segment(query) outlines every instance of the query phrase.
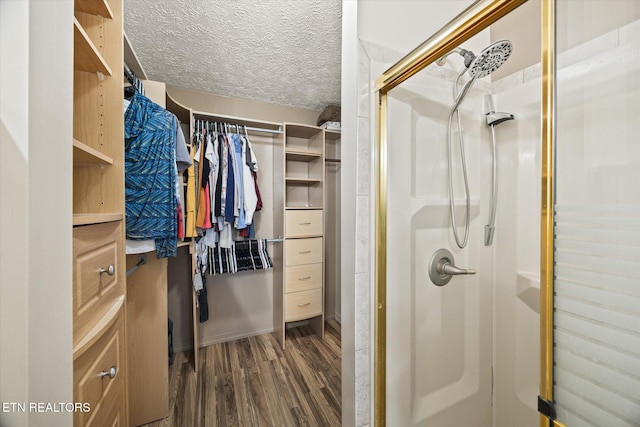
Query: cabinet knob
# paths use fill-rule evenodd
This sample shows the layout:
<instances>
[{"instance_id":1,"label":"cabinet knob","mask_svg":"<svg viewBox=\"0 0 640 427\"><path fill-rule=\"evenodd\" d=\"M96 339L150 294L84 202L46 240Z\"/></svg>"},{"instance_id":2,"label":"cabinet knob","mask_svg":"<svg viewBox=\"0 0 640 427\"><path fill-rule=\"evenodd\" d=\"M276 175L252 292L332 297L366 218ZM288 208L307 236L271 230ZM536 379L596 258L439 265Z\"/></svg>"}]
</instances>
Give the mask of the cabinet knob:
<instances>
[{"instance_id":1,"label":"cabinet knob","mask_svg":"<svg viewBox=\"0 0 640 427\"><path fill-rule=\"evenodd\" d=\"M300 251L297 253L302 254L306 254L311 252L311 250L307 250L305 251Z\"/></svg>"},{"instance_id":2,"label":"cabinet knob","mask_svg":"<svg viewBox=\"0 0 640 427\"><path fill-rule=\"evenodd\" d=\"M308 303L298 304L298 307L301 307L308 306L312 303L310 302L306 302Z\"/></svg>"},{"instance_id":3,"label":"cabinet knob","mask_svg":"<svg viewBox=\"0 0 640 427\"><path fill-rule=\"evenodd\" d=\"M106 273L110 276L113 276L115 273L115 266L112 264L110 264L106 269L102 267L99 268L99 274Z\"/></svg>"},{"instance_id":4,"label":"cabinet knob","mask_svg":"<svg viewBox=\"0 0 640 427\"><path fill-rule=\"evenodd\" d=\"M304 277L299 277L298 279L299 281L303 281L310 280L311 278L311 276L308 276Z\"/></svg>"},{"instance_id":5,"label":"cabinet knob","mask_svg":"<svg viewBox=\"0 0 640 427\"><path fill-rule=\"evenodd\" d=\"M303 225L309 225L312 223L310 222L299 222L298 224L302 226Z\"/></svg>"},{"instance_id":6,"label":"cabinet knob","mask_svg":"<svg viewBox=\"0 0 640 427\"><path fill-rule=\"evenodd\" d=\"M100 372L99 376L102 377L108 376L111 380L112 379L116 376L117 372L117 370L116 366L112 366L108 371L104 371Z\"/></svg>"}]
</instances>

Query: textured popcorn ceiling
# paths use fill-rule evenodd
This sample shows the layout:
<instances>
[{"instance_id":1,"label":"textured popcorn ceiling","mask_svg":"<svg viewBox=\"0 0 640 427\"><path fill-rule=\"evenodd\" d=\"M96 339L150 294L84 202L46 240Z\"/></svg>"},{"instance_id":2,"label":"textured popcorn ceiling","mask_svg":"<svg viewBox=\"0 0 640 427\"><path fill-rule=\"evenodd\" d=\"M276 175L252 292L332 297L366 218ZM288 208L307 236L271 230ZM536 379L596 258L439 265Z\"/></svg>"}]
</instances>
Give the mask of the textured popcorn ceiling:
<instances>
[{"instance_id":1,"label":"textured popcorn ceiling","mask_svg":"<svg viewBox=\"0 0 640 427\"><path fill-rule=\"evenodd\" d=\"M327 104L340 104L341 6L341 0L125 0L125 31L138 56L148 78L183 88L220 95L252 99L280 105L322 110Z\"/></svg>"}]
</instances>

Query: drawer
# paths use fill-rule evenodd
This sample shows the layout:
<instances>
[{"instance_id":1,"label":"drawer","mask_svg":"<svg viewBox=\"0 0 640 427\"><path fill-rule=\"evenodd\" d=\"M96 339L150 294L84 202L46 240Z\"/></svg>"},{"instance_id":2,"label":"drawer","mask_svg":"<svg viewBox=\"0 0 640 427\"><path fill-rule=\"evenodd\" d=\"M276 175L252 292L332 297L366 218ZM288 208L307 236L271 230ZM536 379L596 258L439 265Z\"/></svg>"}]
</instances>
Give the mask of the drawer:
<instances>
[{"instance_id":1,"label":"drawer","mask_svg":"<svg viewBox=\"0 0 640 427\"><path fill-rule=\"evenodd\" d=\"M285 293L303 291L305 290L322 288L323 280L323 263L318 263L316 264L302 265L286 267L285 272Z\"/></svg>"},{"instance_id":2,"label":"drawer","mask_svg":"<svg viewBox=\"0 0 640 427\"><path fill-rule=\"evenodd\" d=\"M317 316L322 314L323 298L322 289L315 289L304 291L285 294L285 321L288 322L306 319Z\"/></svg>"},{"instance_id":3,"label":"drawer","mask_svg":"<svg viewBox=\"0 0 640 427\"><path fill-rule=\"evenodd\" d=\"M122 317L122 307L111 321L106 323L105 328L95 340L88 349L80 348L74 355L74 401L90 404L90 412L74 412L74 426L105 425L112 425L119 417L121 425L125 425L125 390L124 331ZM109 372L112 367L116 369L114 378L101 374Z\"/></svg>"},{"instance_id":4,"label":"drawer","mask_svg":"<svg viewBox=\"0 0 640 427\"><path fill-rule=\"evenodd\" d=\"M124 294L124 268L122 251L122 221L104 223L73 228L73 342L75 346L82 337L98 322L119 296Z\"/></svg>"},{"instance_id":5,"label":"drawer","mask_svg":"<svg viewBox=\"0 0 640 427\"><path fill-rule=\"evenodd\" d=\"M287 239L285 242L285 246L286 266L321 263L323 262L323 240L320 236L319 238L299 239Z\"/></svg>"},{"instance_id":6,"label":"drawer","mask_svg":"<svg viewBox=\"0 0 640 427\"><path fill-rule=\"evenodd\" d=\"M319 235L323 234L323 210L287 210L285 213L285 237L301 237Z\"/></svg>"}]
</instances>

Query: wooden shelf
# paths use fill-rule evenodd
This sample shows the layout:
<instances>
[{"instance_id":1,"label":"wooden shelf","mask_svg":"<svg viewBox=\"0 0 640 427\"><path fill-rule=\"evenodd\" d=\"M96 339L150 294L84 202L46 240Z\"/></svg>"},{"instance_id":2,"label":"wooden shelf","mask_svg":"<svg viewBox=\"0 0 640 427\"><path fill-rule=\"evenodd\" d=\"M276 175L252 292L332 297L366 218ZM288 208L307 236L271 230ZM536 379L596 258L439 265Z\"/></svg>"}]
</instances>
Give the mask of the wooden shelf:
<instances>
[{"instance_id":1,"label":"wooden shelf","mask_svg":"<svg viewBox=\"0 0 640 427\"><path fill-rule=\"evenodd\" d=\"M113 19L113 13L111 9L106 0L75 0L74 5L75 11L86 13L88 14L100 16L104 18Z\"/></svg>"},{"instance_id":2,"label":"wooden shelf","mask_svg":"<svg viewBox=\"0 0 640 427\"><path fill-rule=\"evenodd\" d=\"M285 179L288 184L296 184L305 185L310 184L310 185L322 183L322 179L302 178L287 178L289 177L285 178Z\"/></svg>"},{"instance_id":3,"label":"wooden shelf","mask_svg":"<svg viewBox=\"0 0 640 427\"><path fill-rule=\"evenodd\" d=\"M286 150L286 160L305 161L311 161L322 157L323 153L305 151L291 150Z\"/></svg>"},{"instance_id":4,"label":"wooden shelf","mask_svg":"<svg viewBox=\"0 0 640 427\"><path fill-rule=\"evenodd\" d=\"M322 128L315 126L298 124L286 123L285 124L287 136L297 138L308 139L314 137L322 132Z\"/></svg>"},{"instance_id":5,"label":"wooden shelf","mask_svg":"<svg viewBox=\"0 0 640 427\"><path fill-rule=\"evenodd\" d=\"M317 206L291 205L287 205L286 207L285 205L285 210L324 210L323 206Z\"/></svg>"},{"instance_id":6,"label":"wooden shelf","mask_svg":"<svg viewBox=\"0 0 640 427\"><path fill-rule=\"evenodd\" d=\"M329 129L325 129L325 139L334 141L337 140L341 139L341 131L337 130Z\"/></svg>"},{"instance_id":7,"label":"wooden shelf","mask_svg":"<svg viewBox=\"0 0 640 427\"><path fill-rule=\"evenodd\" d=\"M294 206L290 205L285 207L286 210L323 210L323 207L321 206Z\"/></svg>"},{"instance_id":8,"label":"wooden shelf","mask_svg":"<svg viewBox=\"0 0 640 427\"><path fill-rule=\"evenodd\" d=\"M95 73L99 72L105 75L112 76L112 71L81 25L74 16L74 68L77 70Z\"/></svg>"},{"instance_id":9,"label":"wooden shelf","mask_svg":"<svg viewBox=\"0 0 640 427\"><path fill-rule=\"evenodd\" d=\"M258 120L234 116L224 115L200 111L193 111L193 115L195 119L208 121L229 123L228 124L244 126L262 129L266 131L272 131L275 133L279 133L282 127L282 123Z\"/></svg>"},{"instance_id":10,"label":"wooden shelf","mask_svg":"<svg viewBox=\"0 0 640 427\"><path fill-rule=\"evenodd\" d=\"M130 69L139 79L148 80L148 78L139 60L135 51L132 46L126 33L127 32L123 32L123 36L124 62Z\"/></svg>"},{"instance_id":11,"label":"wooden shelf","mask_svg":"<svg viewBox=\"0 0 640 427\"><path fill-rule=\"evenodd\" d=\"M125 219L123 213L92 213L88 214L73 214L73 224L74 226L95 224L116 221Z\"/></svg>"},{"instance_id":12,"label":"wooden shelf","mask_svg":"<svg viewBox=\"0 0 640 427\"><path fill-rule=\"evenodd\" d=\"M99 164L112 165L114 160L110 157L75 139L73 139L73 160L74 164L81 164L85 163L94 164Z\"/></svg>"}]
</instances>

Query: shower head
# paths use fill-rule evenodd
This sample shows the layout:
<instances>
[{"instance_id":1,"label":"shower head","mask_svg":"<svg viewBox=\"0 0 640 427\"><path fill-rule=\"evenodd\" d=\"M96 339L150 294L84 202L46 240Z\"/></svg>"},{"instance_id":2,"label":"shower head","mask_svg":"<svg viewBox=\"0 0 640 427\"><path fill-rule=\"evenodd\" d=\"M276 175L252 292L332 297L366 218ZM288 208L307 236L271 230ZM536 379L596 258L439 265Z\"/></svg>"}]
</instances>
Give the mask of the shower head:
<instances>
[{"instance_id":1,"label":"shower head","mask_svg":"<svg viewBox=\"0 0 640 427\"><path fill-rule=\"evenodd\" d=\"M476 78L482 78L492 73L500 67L509 57L513 51L513 47L511 42L507 40L501 40L492 44L480 52L478 56L468 55L464 55L465 61L465 66L467 66L469 75Z\"/></svg>"},{"instance_id":2,"label":"shower head","mask_svg":"<svg viewBox=\"0 0 640 427\"><path fill-rule=\"evenodd\" d=\"M483 49L477 57L473 52L460 48L456 48L443 56L436 61L437 65L444 66L446 62L446 58L452 53L457 53L463 57L465 66L467 67L469 75L476 78L482 78L490 74L502 65L512 53L513 47L511 42L507 40L500 40Z\"/></svg>"}]
</instances>

